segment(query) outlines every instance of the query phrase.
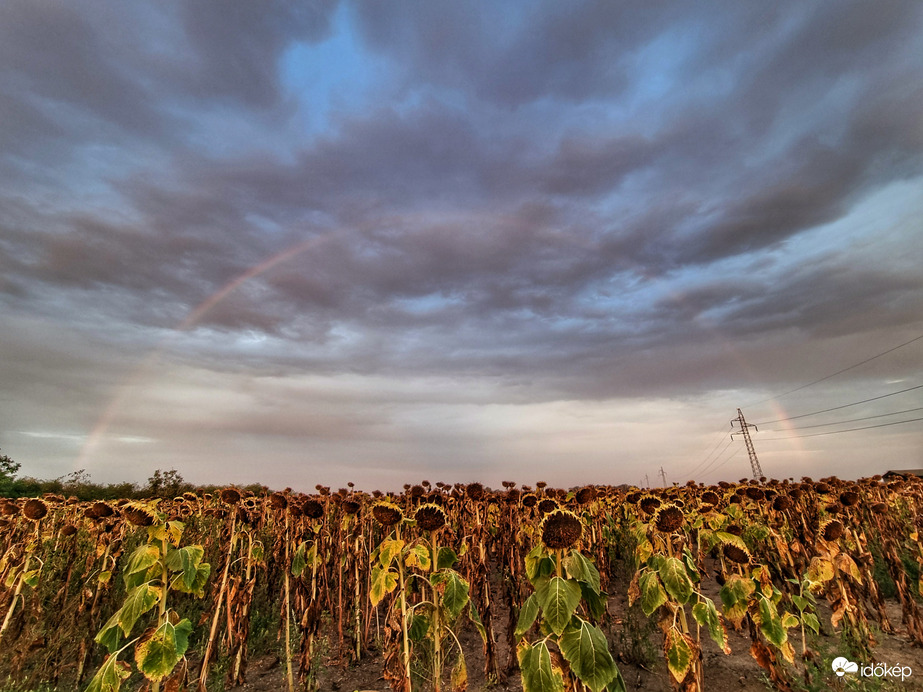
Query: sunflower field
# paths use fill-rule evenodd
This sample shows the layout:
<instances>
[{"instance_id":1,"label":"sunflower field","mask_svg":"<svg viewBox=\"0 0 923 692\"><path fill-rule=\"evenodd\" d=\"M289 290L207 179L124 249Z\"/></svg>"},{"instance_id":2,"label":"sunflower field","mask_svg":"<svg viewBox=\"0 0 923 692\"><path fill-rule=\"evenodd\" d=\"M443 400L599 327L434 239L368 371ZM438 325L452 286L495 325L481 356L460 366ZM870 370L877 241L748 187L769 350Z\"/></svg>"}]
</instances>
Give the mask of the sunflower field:
<instances>
[{"instance_id":1,"label":"sunflower field","mask_svg":"<svg viewBox=\"0 0 923 692\"><path fill-rule=\"evenodd\" d=\"M374 666L379 689L400 692L505 689L529 692L613 692L639 687L641 677L658 677L664 689L703 690L710 685L710 661L743 652L765 684L779 690L819 689L843 683L828 662L835 652L859 661L877 661L879 639L893 635L913 646L923 646L923 545L923 481L871 479L748 480L647 489L598 485L567 489L504 482L502 487L421 482L397 494L317 487L315 493L251 491L230 487L215 493L187 493L171 500L86 502L60 496L0 501L0 680L12 691L223 690L244 686L255 667L270 659L274 690L328 690L329 671Z\"/></svg>"}]
</instances>

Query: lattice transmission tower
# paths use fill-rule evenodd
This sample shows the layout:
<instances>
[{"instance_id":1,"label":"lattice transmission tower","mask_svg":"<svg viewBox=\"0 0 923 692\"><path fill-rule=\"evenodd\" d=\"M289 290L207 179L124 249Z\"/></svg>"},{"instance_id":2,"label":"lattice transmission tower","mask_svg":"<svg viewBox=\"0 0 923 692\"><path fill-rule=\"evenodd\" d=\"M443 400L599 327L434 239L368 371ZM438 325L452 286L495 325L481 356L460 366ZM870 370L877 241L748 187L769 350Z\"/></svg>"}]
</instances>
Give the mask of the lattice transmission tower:
<instances>
[{"instance_id":1,"label":"lattice transmission tower","mask_svg":"<svg viewBox=\"0 0 923 692\"><path fill-rule=\"evenodd\" d=\"M735 422L739 424L740 428L740 432L743 436L748 454L754 479L759 479L763 477L763 473L752 441L747 428L752 427L758 431L757 425L747 423L740 408L738 408L738 418L730 420L732 428ZM734 433L730 436L733 440Z\"/></svg>"}]
</instances>

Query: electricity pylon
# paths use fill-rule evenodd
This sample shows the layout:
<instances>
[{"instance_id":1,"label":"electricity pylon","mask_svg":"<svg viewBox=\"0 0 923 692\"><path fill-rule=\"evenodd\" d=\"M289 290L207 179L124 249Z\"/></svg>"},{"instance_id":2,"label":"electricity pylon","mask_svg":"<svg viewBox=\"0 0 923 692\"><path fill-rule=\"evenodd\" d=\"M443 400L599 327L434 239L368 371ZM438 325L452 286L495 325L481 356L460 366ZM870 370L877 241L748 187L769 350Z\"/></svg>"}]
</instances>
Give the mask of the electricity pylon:
<instances>
[{"instance_id":1,"label":"electricity pylon","mask_svg":"<svg viewBox=\"0 0 923 692\"><path fill-rule=\"evenodd\" d=\"M743 414L740 408L738 408L738 418L731 420L732 428L735 422L739 424L741 432L743 436L748 453L754 479L759 479L763 477L763 473L759 463L755 449L747 428L752 427L757 430L757 426L746 422ZM734 435L731 434L732 440Z\"/></svg>"}]
</instances>

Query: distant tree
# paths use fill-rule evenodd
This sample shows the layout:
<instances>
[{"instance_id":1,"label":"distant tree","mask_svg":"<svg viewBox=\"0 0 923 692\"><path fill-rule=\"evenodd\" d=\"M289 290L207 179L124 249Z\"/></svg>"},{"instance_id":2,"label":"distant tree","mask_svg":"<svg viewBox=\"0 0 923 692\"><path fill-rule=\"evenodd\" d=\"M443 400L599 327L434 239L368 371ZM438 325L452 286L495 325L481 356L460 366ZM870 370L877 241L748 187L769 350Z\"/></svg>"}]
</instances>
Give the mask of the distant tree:
<instances>
[{"instance_id":1,"label":"distant tree","mask_svg":"<svg viewBox=\"0 0 923 692\"><path fill-rule=\"evenodd\" d=\"M21 464L12 460L8 455L0 455L0 496L8 497L13 495L16 475L21 468Z\"/></svg>"},{"instance_id":2,"label":"distant tree","mask_svg":"<svg viewBox=\"0 0 923 692\"><path fill-rule=\"evenodd\" d=\"M157 469L148 480L146 486L142 489L142 493L150 497L172 498L192 488L185 481L180 473L175 469L164 471Z\"/></svg>"}]
</instances>

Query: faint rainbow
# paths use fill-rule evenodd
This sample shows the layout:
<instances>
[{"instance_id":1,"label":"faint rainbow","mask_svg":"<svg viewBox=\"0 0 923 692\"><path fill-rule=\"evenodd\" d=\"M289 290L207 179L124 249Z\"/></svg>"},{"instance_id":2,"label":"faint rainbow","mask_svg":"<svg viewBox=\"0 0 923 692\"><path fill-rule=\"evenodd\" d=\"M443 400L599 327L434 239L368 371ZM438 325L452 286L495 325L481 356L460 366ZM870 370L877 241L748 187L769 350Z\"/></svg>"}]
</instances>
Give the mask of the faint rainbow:
<instances>
[{"instance_id":1,"label":"faint rainbow","mask_svg":"<svg viewBox=\"0 0 923 692\"><path fill-rule=\"evenodd\" d=\"M337 231L303 241L287 248L250 268L227 283L199 304L176 328L174 332L162 338L154 348L133 371L107 406L85 440L75 460L74 469L85 468L91 454L97 449L110 425L121 410L132 392L135 385L148 375L180 332L189 330L206 314L229 295L246 282L305 251L321 244L341 232Z\"/></svg>"}]
</instances>

